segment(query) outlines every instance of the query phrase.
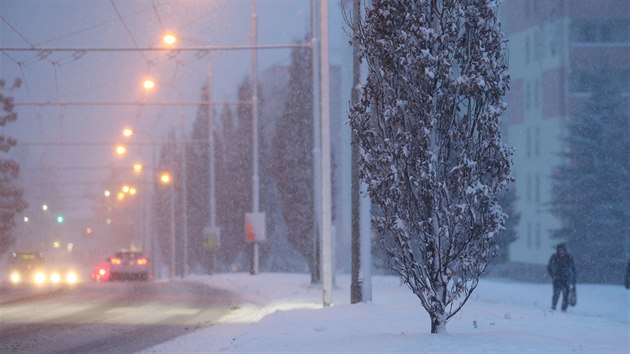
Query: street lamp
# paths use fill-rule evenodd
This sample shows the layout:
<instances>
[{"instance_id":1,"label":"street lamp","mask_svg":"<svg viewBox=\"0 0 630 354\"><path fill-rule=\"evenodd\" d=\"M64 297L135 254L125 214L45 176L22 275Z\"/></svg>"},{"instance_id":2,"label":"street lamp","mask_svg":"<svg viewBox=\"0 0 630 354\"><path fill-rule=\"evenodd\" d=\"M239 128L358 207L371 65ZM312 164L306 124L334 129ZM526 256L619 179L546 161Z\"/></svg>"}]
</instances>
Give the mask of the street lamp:
<instances>
[{"instance_id":1,"label":"street lamp","mask_svg":"<svg viewBox=\"0 0 630 354\"><path fill-rule=\"evenodd\" d=\"M173 280L175 272L175 187L172 183L172 175L168 172L162 172L159 179L162 184L170 187L170 207L171 215L170 230L171 236L170 240L171 252L171 259L169 269L169 279Z\"/></svg>"},{"instance_id":2,"label":"street lamp","mask_svg":"<svg viewBox=\"0 0 630 354\"><path fill-rule=\"evenodd\" d=\"M122 132L122 135L127 138L130 138L133 134L133 130L130 128L124 128Z\"/></svg>"},{"instance_id":3,"label":"street lamp","mask_svg":"<svg viewBox=\"0 0 630 354\"><path fill-rule=\"evenodd\" d=\"M143 81L143 85L144 89L149 90L150 90L154 89L156 85L154 80L149 78L148 78Z\"/></svg>"},{"instance_id":4,"label":"street lamp","mask_svg":"<svg viewBox=\"0 0 630 354\"><path fill-rule=\"evenodd\" d=\"M174 45L177 40L176 36L171 33L166 33L163 38L163 42L167 45L169 46Z\"/></svg>"},{"instance_id":5,"label":"street lamp","mask_svg":"<svg viewBox=\"0 0 630 354\"><path fill-rule=\"evenodd\" d=\"M124 145L120 144L118 144L115 148L115 150L116 154L121 156L125 154L127 151L126 147Z\"/></svg>"}]
</instances>

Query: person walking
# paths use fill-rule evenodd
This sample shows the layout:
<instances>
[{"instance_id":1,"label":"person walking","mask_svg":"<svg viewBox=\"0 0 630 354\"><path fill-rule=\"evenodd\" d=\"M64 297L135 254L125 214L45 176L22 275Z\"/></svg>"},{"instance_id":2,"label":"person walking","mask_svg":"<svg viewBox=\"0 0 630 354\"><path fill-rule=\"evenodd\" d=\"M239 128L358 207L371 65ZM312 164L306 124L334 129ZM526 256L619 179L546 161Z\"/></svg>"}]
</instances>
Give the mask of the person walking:
<instances>
[{"instance_id":1,"label":"person walking","mask_svg":"<svg viewBox=\"0 0 630 354\"><path fill-rule=\"evenodd\" d=\"M550 258L547 269L553 281L552 309L555 310L560 295L562 292L562 302L561 309L563 312L567 310L570 287L571 286L575 289L576 279L576 271L573 257L568 252L565 244L561 243L556 246L556 251Z\"/></svg>"}]
</instances>

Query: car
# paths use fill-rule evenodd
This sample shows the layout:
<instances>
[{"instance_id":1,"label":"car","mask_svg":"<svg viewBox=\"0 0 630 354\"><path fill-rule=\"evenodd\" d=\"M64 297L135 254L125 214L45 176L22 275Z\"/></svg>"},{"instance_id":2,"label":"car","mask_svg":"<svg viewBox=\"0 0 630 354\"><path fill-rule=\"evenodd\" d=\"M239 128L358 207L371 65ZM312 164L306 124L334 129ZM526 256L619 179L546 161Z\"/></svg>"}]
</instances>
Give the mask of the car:
<instances>
[{"instance_id":1,"label":"car","mask_svg":"<svg viewBox=\"0 0 630 354\"><path fill-rule=\"evenodd\" d=\"M44 267L44 257L42 253L35 251L28 251L26 252L13 252L9 259L9 277L10 283L14 285L25 284L35 284L40 285L45 283L47 279Z\"/></svg>"},{"instance_id":2,"label":"car","mask_svg":"<svg viewBox=\"0 0 630 354\"><path fill-rule=\"evenodd\" d=\"M122 251L116 252L114 256L107 259L110 270L109 280L149 280L150 270L149 259L143 255L143 253L139 251L132 251L124 250Z\"/></svg>"}]
</instances>

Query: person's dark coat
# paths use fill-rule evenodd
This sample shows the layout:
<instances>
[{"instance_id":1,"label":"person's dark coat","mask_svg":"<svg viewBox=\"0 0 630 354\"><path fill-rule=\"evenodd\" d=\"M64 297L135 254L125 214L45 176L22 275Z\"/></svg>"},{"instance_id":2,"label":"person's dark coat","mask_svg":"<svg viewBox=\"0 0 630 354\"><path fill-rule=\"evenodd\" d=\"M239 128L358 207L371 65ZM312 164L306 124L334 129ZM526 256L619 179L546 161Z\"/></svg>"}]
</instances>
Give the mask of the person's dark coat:
<instances>
[{"instance_id":1,"label":"person's dark coat","mask_svg":"<svg viewBox=\"0 0 630 354\"><path fill-rule=\"evenodd\" d=\"M576 272L573 257L566 251L566 247L563 245L559 245L557 249L563 248L565 252L557 252L552 255L550 259L547 267L549 274L555 283L570 285L575 285L576 281Z\"/></svg>"}]
</instances>

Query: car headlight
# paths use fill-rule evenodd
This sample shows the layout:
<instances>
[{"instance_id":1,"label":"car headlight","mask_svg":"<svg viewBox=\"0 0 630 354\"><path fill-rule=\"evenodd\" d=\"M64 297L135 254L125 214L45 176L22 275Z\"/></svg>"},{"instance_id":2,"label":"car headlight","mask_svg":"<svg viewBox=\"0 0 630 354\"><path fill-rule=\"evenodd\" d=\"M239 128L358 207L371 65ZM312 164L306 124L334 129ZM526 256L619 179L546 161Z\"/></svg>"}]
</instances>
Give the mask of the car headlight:
<instances>
[{"instance_id":1,"label":"car headlight","mask_svg":"<svg viewBox=\"0 0 630 354\"><path fill-rule=\"evenodd\" d=\"M78 281L78 277L76 273L71 271L66 274L66 282L70 284L74 284Z\"/></svg>"},{"instance_id":2,"label":"car headlight","mask_svg":"<svg viewBox=\"0 0 630 354\"><path fill-rule=\"evenodd\" d=\"M34 280L36 284L43 284L46 280L46 275L42 272L37 272L34 277Z\"/></svg>"},{"instance_id":3,"label":"car headlight","mask_svg":"<svg viewBox=\"0 0 630 354\"><path fill-rule=\"evenodd\" d=\"M60 274L55 272L51 274L50 279L52 283L59 283L61 281L61 277Z\"/></svg>"},{"instance_id":4,"label":"car headlight","mask_svg":"<svg viewBox=\"0 0 630 354\"><path fill-rule=\"evenodd\" d=\"M10 279L11 283L16 284L20 282L21 280L21 275L17 272L12 272L10 275Z\"/></svg>"}]
</instances>

